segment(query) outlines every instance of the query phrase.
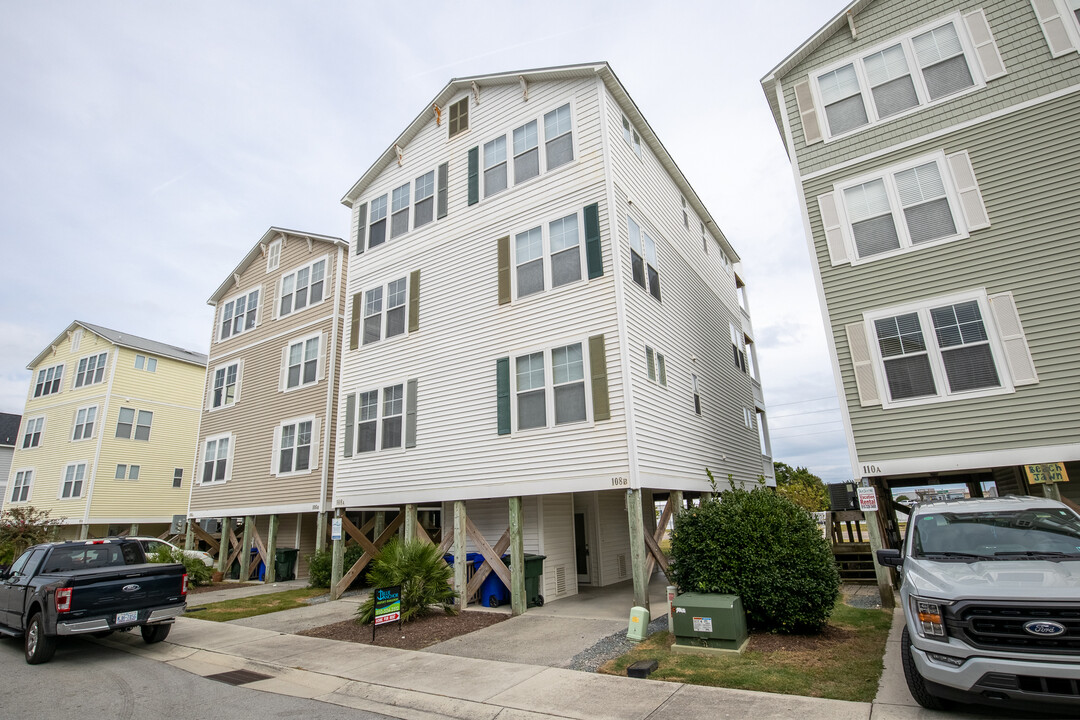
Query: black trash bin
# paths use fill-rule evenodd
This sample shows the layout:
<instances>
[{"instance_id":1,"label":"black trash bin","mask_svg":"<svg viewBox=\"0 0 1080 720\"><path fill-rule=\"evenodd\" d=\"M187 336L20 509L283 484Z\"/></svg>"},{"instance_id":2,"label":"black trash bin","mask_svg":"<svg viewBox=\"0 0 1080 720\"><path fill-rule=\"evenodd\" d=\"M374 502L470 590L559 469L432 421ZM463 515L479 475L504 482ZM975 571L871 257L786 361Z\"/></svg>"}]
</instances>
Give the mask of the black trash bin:
<instances>
[{"instance_id":1,"label":"black trash bin","mask_svg":"<svg viewBox=\"0 0 1080 720\"><path fill-rule=\"evenodd\" d=\"M542 555L524 554L524 573L527 607L543 606L544 602L540 584L543 576L543 562L547 557ZM504 561L510 566L510 556L504 556Z\"/></svg>"},{"instance_id":2,"label":"black trash bin","mask_svg":"<svg viewBox=\"0 0 1080 720\"><path fill-rule=\"evenodd\" d=\"M298 549L294 548L276 548L275 557L275 581L287 581L295 579L295 571L296 561L298 554Z\"/></svg>"}]
</instances>

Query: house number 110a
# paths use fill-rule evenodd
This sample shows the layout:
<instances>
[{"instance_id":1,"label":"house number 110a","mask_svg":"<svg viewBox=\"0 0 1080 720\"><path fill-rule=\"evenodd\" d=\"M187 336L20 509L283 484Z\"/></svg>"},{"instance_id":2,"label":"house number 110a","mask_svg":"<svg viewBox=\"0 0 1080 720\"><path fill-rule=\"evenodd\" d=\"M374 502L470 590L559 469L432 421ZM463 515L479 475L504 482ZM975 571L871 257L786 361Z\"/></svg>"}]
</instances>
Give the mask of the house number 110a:
<instances>
[{"instance_id":1,"label":"house number 110a","mask_svg":"<svg viewBox=\"0 0 1080 720\"><path fill-rule=\"evenodd\" d=\"M611 483L613 487L624 487L629 485L629 480L625 477L617 476L611 478Z\"/></svg>"}]
</instances>

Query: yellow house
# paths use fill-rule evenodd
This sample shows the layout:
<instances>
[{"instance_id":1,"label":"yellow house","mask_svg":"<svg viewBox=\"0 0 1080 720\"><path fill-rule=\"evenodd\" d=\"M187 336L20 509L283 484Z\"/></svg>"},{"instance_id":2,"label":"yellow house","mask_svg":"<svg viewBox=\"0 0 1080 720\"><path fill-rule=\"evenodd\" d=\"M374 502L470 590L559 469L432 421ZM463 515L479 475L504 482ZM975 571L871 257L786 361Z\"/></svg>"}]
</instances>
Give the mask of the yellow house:
<instances>
[{"instance_id":1,"label":"yellow house","mask_svg":"<svg viewBox=\"0 0 1080 720\"><path fill-rule=\"evenodd\" d=\"M4 509L23 504L50 511L52 518L62 518L63 538L97 537L124 532L159 535L167 532L174 516L186 514L193 467L207 357L202 354L76 320L27 366L32 375L4 497Z\"/></svg>"}]
</instances>

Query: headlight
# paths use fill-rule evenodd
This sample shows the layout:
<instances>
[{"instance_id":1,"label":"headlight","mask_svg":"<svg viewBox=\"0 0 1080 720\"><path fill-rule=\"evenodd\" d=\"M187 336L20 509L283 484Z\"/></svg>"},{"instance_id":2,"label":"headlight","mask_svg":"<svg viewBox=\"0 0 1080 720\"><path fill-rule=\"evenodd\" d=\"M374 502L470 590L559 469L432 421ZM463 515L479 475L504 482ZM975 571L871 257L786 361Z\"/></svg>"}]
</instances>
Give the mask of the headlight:
<instances>
[{"instance_id":1,"label":"headlight","mask_svg":"<svg viewBox=\"0 0 1080 720\"><path fill-rule=\"evenodd\" d=\"M910 611L915 621L915 627L921 637L930 639L947 640L947 635L944 620L944 608L947 604L939 601L925 599L912 595L910 599Z\"/></svg>"}]
</instances>

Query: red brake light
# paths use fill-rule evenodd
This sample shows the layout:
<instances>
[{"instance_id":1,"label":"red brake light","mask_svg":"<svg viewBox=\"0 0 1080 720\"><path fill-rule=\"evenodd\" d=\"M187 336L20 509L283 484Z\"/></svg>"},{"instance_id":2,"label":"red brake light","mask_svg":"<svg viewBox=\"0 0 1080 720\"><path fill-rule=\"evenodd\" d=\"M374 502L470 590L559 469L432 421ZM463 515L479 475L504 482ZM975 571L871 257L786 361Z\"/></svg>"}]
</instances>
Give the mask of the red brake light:
<instances>
[{"instance_id":1,"label":"red brake light","mask_svg":"<svg viewBox=\"0 0 1080 720\"><path fill-rule=\"evenodd\" d=\"M187 584L188 586L188 576L186 573L182 575L181 593L182 596L186 596L188 589Z\"/></svg>"},{"instance_id":2,"label":"red brake light","mask_svg":"<svg viewBox=\"0 0 1080 720\"><path fill-rule=\"evenodd\" d=\"M57 613L69 612L71 609L71 605L73 589L69 587L57 589L55 599Z\"/></svg>"}]
</instances>

